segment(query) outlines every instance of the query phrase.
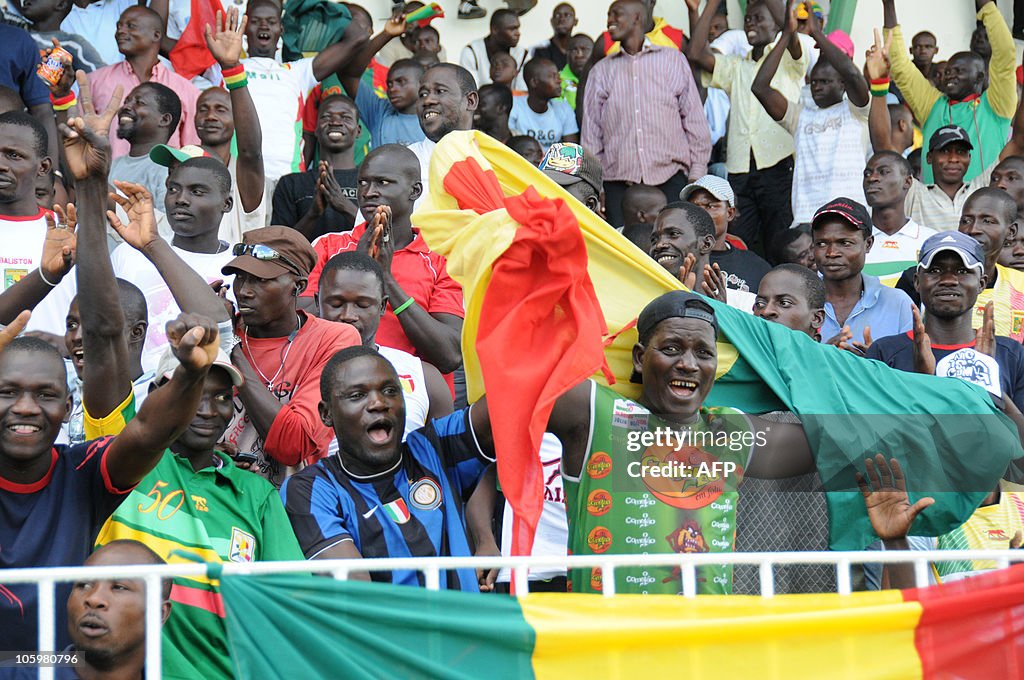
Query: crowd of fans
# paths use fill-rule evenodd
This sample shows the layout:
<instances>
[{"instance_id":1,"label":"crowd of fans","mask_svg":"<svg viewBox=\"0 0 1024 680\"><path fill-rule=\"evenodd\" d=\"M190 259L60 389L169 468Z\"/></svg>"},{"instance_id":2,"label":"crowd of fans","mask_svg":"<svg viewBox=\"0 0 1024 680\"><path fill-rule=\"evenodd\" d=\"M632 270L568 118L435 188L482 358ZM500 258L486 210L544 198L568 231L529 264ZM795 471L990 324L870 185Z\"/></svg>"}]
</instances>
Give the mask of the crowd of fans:
<instances>
[{"instance_id":1,"label":"crowd of fans","mask_svg":"<svg viewBox=\"0 0 1024 680\"><path fill-rule=\"evenodd\" d=\"M589 380L558 399L539 453L544 471L544 505L533 554L597 554L638 513L658 527L633 543L636 551L818 550L828 545L824 497L804 431L793 413L752 415L703 405L715 377L718 322L706 296L892 369L984 381L1009 418L1024 425L1024 288L1013 285L1024 268L1024 109L1013 34L992 0L976 0L977 28L966 52L918 32L906 47L893 0L883 0L884 24L856 66L857 47L843 30L825 32L826 18L817 3L752 0L732 30L721 0L687 0L687 32L656 16L655 0L614 0L601 36L579 34L574 6L562 2L551 13L552 37L533 47L520 46L519 15L536 3L518 2L490 14L488 35L469 43L452 63L431 20L405 21L423 2L400 3L377 33L368 10L349 2L336 7L337 34L312 55L283 60L304 28L301 3L248 0L198 25L184 0L9 0L0 27L0 264L0 423L0 568L101 564L153 564L167 560L234 561L510 554L512 515L498 487L487 397L468 407L462 365L463 292L415 226L435 146L449 133L476 129L507 145L621 233L621 249L639 248L694 293L670 293L638 309L635 376L643 395L634 403ZM737 464L751 483L724 501L678 511L642 489L620 489L603 477L636 427L707 428L711 421L758 441L745 450L708 448L706 456ZM1012 490L1013 468L962 528L939 538L907 536L930 498L910 504L899 464L878 455L858 480L881 549L1020 547L1024 533L1024 496ZM129 676L144 664L141 584L122 579L58 586L57 599L69 625L58 629L58 647L81 651L81 677ZM165 677L233 677L216 583L179 577L164 594ZM0 584L0 650L36 650L36 588ZM600 572L531 571L531 590L601 591ZM466 569L445 572L442 588L508 592L509 573ZM699 592L757 592L753 580L720 564L698 570ZM834 590L834 573L781 569L777 591ZM864 571L865 588L913 586L913 572L893 567ZM678 571L638 580L617 592L680 592ZM995 569L994 562L936 563L937 583ZM420 572L355 572L352 577L423 586ZM457 5L460 19L479 18L485 11L469 0ZM41 63L64 68L55 78L36 75Z\"/></svg>"}]
</instances>

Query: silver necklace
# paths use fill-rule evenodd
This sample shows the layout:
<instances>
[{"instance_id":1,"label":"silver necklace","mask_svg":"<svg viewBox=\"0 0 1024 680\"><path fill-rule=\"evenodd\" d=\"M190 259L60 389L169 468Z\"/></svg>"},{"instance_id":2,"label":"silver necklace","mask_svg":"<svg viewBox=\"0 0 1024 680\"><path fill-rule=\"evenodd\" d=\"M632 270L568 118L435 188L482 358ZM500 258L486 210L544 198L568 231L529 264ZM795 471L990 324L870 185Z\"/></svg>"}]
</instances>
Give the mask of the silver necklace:
<instances>
[{"instance_id":1,"label":"silver necklace","mask_svg":"<svg viewBox=\"0 0 1024 680\"><path fill-rule=\"evenodd\" d=\"M245 325L245 334L243 338L244 349L251 366L255 369L258 374L265 383L268 390L273 390L273 384L280 376L285 366L292 342L302 326L301 319L296 312L297 327L289 336L281 357L280 364L273 377L268 379L254 360L248 342L249 334L248 327Z\"/></svg>"}]
</instances>

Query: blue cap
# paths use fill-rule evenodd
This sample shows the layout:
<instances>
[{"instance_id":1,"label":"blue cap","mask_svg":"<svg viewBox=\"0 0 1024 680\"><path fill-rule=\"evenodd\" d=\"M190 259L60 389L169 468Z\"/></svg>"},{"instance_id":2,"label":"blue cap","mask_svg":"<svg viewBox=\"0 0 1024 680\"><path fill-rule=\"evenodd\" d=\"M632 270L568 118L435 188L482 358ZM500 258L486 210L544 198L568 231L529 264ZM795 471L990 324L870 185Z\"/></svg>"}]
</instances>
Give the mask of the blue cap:
<instances>
[{"instance_id":1,"label":"blue cap","mask_svg":"<svg viewBox=\"0 0 1024 680\"><path fill-rule=\"evenodd\" d=\"M952 231L936 234L928 238L922 245L919 255L919 267L927 268L931 266L933 260L938 253L945 251L950 251L956 253L968 268L976 268L980 270L984 268L985 257L980 243L970 236L957 231Z\"/></svg>"}]
</instances>

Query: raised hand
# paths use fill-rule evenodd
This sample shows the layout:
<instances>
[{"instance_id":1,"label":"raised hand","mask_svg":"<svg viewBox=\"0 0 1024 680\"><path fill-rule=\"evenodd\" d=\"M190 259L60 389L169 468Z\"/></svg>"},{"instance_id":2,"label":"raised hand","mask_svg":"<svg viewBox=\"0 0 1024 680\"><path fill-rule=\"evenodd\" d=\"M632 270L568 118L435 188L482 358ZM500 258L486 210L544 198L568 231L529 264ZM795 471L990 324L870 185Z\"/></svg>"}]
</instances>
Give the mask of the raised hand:
<instances>
[{"instance_id":1,"label":"raised hand","mask_svg":"<svg viewBox=\"0 0 1024 680\"><path fill-rule=\"evenodd\" d=\"M325 161L321 161L317 191L318 196L336 211L345 214L355 215L357 208L354 202L349 198L344 196L343 191L329 165Z\"/></svg>"},{"instance_id":2,"label":"raised hand","mask_svg":"<svg viewBox=\"0 0 1024 680\"><path fill-rule=\"evenodd\" d=\"M920 313L916 305L912 305L914 339L913 348L913 356L915 372L931 375L935 374L937 362L931 347L930 339L926 332Z\"/></svg>"},{"instance_id":3,"label":"raised hand","mask_svg":"<svg viewBox=\"0 0 1024 680\"><path fill-rule=\"evenodd\" d=\"M869 519L876 534L883 540L898 540L906 537L914 520L921 511L935 503L932 497L921 498L914 505L910 505L904 476L899 463L895 458L888 462L882 454L877 454L873 463L871 459L866 459L865 464L870 485L861 473L856 472L856 480L862 494Z\"/></svg>"},{"instance_id":4,"label":"raised hand","mask_svg":"<svg viewBox=\"0 0 1024 680\"><path fill-rule=\"evenodd\" d=\"M715 299L723 303L727 302L726 282L725 277L718 264L706 264L704 268L702 286L703 293L707 296Z\"/></svg>"},{"instance_id":5,"label":"raised hand","mask_svg":"<svg viewBox=\"0 0 1024 680\"><path fill-rule=\"evenodd\" d=\"M685 0L685 4L687 8L689 13L697 14L699 10L700 0Z\"/></svg>"},{"instance_id":6,"label":"raised hand","mask_svg":"<svg viewBox=\"0 0 1024 680\"><path fill-rule=\"evenodd\" d=\"M391 209L387 206L378 206L356 248L377 260L386 273L390 272L391 263L394 252L393 240L391 236Z\"/></svg>"},{"instance_id":7,"label":"raised hand","mask_svg":"<svg viewBox=\"0 0 1024 680\"><path fill-rule=\"evenodd\" d=\"M238 9L231 7L225 19L221 11L216 11L215 24L213 30L208 23L204 28L204 35L208 49L217 62L223 69L236 67L239 63L242 47L242 39L247 23L247 17L243 15L240 20Z\"/></svg>"},{"instance_id":8,"label":"raised hand","mask_svg":"<svg viewBox=\"0 0 1024 680\"><path fill-rule=\"evenodd\" d=\"M0 352L15 338L24 330L31 316L31 312L27 310L21 312L13 321L0 331Z\"/></svg>"},{"instance_id":9,"label":"raised hand","mask_svg":"<svg viewBox=\"0 0 1024 680\"><path fill-rule=\"evenodd\" d=\"M393 14L384 25L383 32L389 36L394 37L400 37L407 29L407 25L405 20L406 14L404 13L397 14Z\"/></svg>"},{"instance_id":10,"label":"raised hand","mask_svg":"<svg viewBox=\"0 0 1024 680\"><path fill-rule=\"evenodd\" d=\"M56 283L64 277L74 264L77 250L77 212L74 204L67 204L66 212L58 205L53 206L57 219L51 214L46 215L47 230L40 262L40 271L46 281Z\"/></svg>"},{"instance_id":11,"label":"raised hand","mask_svg":"<svg viewBox=\"0 0 1024 680\"><path fill-rule=\"evenodd\" d=\"M890 62L888 57L891 35L886 37L884 44L882 38L881 32L877 27L874 31L874 45L865 52L865 69L867 76L870 80L875 80L888 78L890 73Z\"/></svg>"},{"instance_id":12,"label":"raised hand","mask_svg":"<svg viewBox=\"0 0 1024 680\"><path fill-rule=\"evenodd\" d=\"M129 223L123 224L116 213L110 210L106 211L107 221L122 239L141 252L159 238L154 212L151 194L141 185L129 182L115 181L114 184L125 196L112 192L108 196L125 210Z\"/></svg>"},{"instance_id":13,"label":"raised hand","mask_svg":"<svg viewBox=\"0 0 1024 680\"><path fill-rule=\"evenodd\" d=\"M996 359L996 352L997 348L994 318L994 303L990 300L984 307L982 326L976 332L975 350Z\"/></svg>"},{"instance_id":14,"label":"raised hand","mask_svg":"<svg viewBox=\"0 0 1024 680\"><path fill-rule=\"evenodd\" d=\"M816 36L821 35L821 26L816 15L814 13L811 0L806 0L801 3L808 15L806 20L809 35Z\"/></svg>"},{"instance_id":15,"label":"raised hand","mask_svg":"<svg viewBox=\"0 0 1024 680\"><path fill-rule=\"evenodd\" d=\"M800 3L797 3L796 0L789 0L786 7L786 21L784 27L784 33L787 35L791 35L797 32L798 30L799 21L797 17L797 9ZM809 5L808 6L808 10L810 10Z\"/></svg>"},{"instance_id":16,"label":"raised hand","mask_svg":"<svg viewBox=\"0 0 1024 680\"><path fill-rule=\"evenodd\" d=\"M205 372L213 363L217 356L219 348L219 336L216 325L211 319L200 315L183 313L173 320L168 322L165 329L167 338L174 354L186 371L193 373Z\"/></svg>"},{"instance_id":17,"label":"raised hand","mask_svg":"<svg viewBox=\"0 0 1024 680\"><path fill-rule=\"evenodd\" d=\"M116 86L110 100L102 113L95 113L89 82L84 72L78 71L76 76L79 87L79 106L75 116L69 117L66 125L62 124L61 128L64 138L64 154L70 172L76 180L84 180L90 178L101 178L105 181L112 161L110 143L108 139L110 124L120 105L123 89L120 85Z\"/></svg>"},{"instance_id":18,"label":"raised hand","mask_svg":"<svg viewBox=\"0 0 1024 680\"><path fill-rule=\"evenodd\" d=\"M832 345L842 349L844 344L852 338L852 332L848 326L844 326L839 333L827 340L824 344Z\"/></svg>"},{"instance_id":19,"label":"raised hand","mask_svg":"<svg viewBox=\"0 0 1024 680\"><path fill-rule=\"evenodd\" d=\"M683 263L680 268L677 277L689 291L695 291L697 283L697 274L694 270L696 263L696 257L693 253L689 253L684 256Z\"/></svg>"},{"instance_id":20,"label":"raised hand","mask_svg":"<svg viewBox=\"0 0 1024 680\"><path fill-rule=\"evenodd\" d=\"M66 57L61 57L61 63L65 66L60 80L55 84L46 81L47 86L54 98L59 98L67 96L71 92L75 79L75 73L72 60ZM56 38L51 38L53 47L46 50L43 56L43 60L49 57L53 50L61 47L60 41Z\"/></svg>"}]
</instances>

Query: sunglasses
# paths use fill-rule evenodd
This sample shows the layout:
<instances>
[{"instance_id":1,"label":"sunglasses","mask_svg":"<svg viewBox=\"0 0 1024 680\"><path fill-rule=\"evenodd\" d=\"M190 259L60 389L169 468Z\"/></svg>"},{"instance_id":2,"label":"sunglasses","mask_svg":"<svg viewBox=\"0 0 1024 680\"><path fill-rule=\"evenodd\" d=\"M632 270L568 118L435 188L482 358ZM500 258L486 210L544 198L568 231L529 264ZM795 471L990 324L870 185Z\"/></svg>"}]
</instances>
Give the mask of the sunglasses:
<instances>
[{"instance_id":1,"label":"sunglasses","mask_svg":"<svg viewBox=\"0 0 1024 680\"><path fill-rule=\"evenodd\" d=\"M232 249L232 254L236 257L244 255L249 255L258 260L265 261L270 261L279 260L297 274L301 272L301 268L286 257L274 249L266 245L260 244L255 244L235 243Z\"/></svg>"}]
</instances>

